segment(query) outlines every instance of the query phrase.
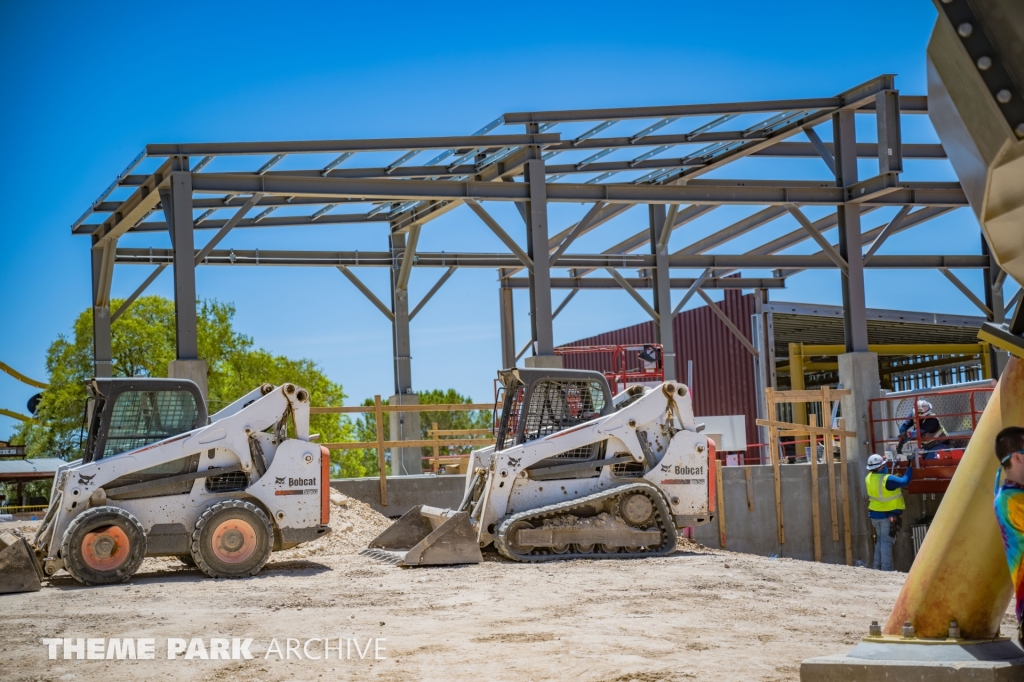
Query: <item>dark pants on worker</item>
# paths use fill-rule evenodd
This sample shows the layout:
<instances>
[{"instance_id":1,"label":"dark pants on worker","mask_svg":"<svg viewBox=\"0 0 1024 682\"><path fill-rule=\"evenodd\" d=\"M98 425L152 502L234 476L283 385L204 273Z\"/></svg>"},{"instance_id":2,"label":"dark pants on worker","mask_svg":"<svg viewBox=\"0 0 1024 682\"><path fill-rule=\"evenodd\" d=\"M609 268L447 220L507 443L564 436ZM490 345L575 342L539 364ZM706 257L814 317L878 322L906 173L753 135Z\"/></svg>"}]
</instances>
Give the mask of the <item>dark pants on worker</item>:
<instances>
[{"instance_id":1,"label":"dark pants on worker","mask_svg":"<svg viewBox=\"0 0 1024 682\"><path fill-rule=\"evenodd\" d=\"M890 536L891 524L889 516L880 519L872 518L870 520L876 536L873 565L874 570L893 571L893 546L896 538Z\"/></svg>"}]
</instances>

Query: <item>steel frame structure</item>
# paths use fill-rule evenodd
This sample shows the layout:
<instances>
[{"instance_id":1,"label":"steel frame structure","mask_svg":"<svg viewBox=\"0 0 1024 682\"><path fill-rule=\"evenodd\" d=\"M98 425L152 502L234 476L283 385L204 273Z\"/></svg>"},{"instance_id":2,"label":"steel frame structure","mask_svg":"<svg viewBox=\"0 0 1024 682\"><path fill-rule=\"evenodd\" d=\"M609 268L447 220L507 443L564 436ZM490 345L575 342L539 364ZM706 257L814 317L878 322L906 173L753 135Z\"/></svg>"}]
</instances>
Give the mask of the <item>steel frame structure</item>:
<instances>
[{"instance_id":1,"label":"steel frame structure","mask_svg":"<svg viewBox=\"0 0 1024 682\"><path fill-rule=\"evenodd\" d=\"M983 244L979 255L876 256L887 238L968 204L959 182L902 182L903 158L944 159L941 144L902 144L901 116L927 113L926 97L899 95L892 75L883 75L831 97L756 102L507 113L469 136L422 138L149 145L72 226L72 233L91 236L96 375L110 375L110 326L166 267L173 264L178 360L196 359L195 267L200 266L317 266L338 268L393 324L395 394L411 393L409 322L458 268L496 268L498 273L503 366L512 366L531 347L535 357L554 356L552 321L580 289L624 288L654 320L669 377L676 374L671 318L696 294L710 302L704 290L728 288L759 289L763 301L790 276L808 268L841 269L847 351L867 351L864 268L939 268L991 321L1002 322L1006 313L1002 298L1003 276ZM386 223L389 248L373 252L274 251L217 249L232 229ZM418 253L419 232L428 222L462 205L467 206L509 248L507 253ZM703 177L740 159L798 157L821 159L835 179L826 181L739 180ZM569 252L576 239L637 206L647 207L644 229L598 253ZM740 204L760 208L749 216L670 253L667 245L675 230L719 207ZM795 218L800 228L740 254L708 253L786 215ZM118 310L110 311L110 287L115 264L147 264L155 269ZM484 207L489 201L514 202L525 225L525 249ZM530 342L516 351L511 291L529 290ZM441 268L444 272L422 300L410 308L408 285L412 268ZM548 225L548 203L581 202L591 206L581 220L558 229ZM380 300L356 275L357 268L382 267L390 269L390 303ZM120 248L117 240L128 233L167 232L172 241L169 249ZM949 268L981 268L986 272L984 297L976 296ZM877 142L857 142L854 121L857 114L876 117ZM900 207L893 220L862 230L861 216L885 206ZM228 166L251 165L251 170L216 172L206 167L222 157L237 157ZM862 180L858 175L857 159L877 158L878 173ZM812 222L803 206L834 206L835 212ZM819 246L816 254L781 253L809 239ZM148 156L165 159L152 173L135 171ZM671 278L672 268L700 269L699 277ZM203 248L195 248L195 231L215 231ZM569 289L566 298L553 310L551 289ZM755 359L764 341L742 339ZM833 142L823 142L816 128L831 125ZM123 202L110 198L118 187L133 190ZM275 169L284 158L301 169ZM838 227L837 244L822 234ZM769 277L749 276L749 270L772 271ZM639 290L653 289L653 305ZM672 289L684 292L673 305ZM622 270L639 270L639 276L625 276Z\"/></svg>"}]
</instances>

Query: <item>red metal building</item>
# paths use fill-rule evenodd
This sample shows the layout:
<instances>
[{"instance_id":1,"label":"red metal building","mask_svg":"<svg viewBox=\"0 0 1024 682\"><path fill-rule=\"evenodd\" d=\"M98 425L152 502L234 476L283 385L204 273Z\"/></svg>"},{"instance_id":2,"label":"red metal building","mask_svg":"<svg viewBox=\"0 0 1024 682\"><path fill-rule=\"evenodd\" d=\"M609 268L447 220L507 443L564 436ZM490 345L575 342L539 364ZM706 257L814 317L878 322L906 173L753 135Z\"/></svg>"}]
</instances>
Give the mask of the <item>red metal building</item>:
<instances>
[{"instance_id":1,"label":"red metal building","mask_svg":"<svg viewBox=\"0 0 1024 682\"><path fill-rule=\"evenodd\" d=\"M755 370L752 355L708 306L703 306L682 312L674 317L673 325L677 380L686 384L689 364L692 360L692 396L696 416L742 415L746 417L747 443L758 443ZM654 322L650 321L563 344L569 346L621 345L655 342ZM717 305L747 338L751 339L751 317L755 312L754 294L743 295L739 290L726 289L724 300ZM608 372L613 368L603 366L610 354L580 355L571 354L562 357L565 368L586 369Z\"/></svg>"}]
</instances>

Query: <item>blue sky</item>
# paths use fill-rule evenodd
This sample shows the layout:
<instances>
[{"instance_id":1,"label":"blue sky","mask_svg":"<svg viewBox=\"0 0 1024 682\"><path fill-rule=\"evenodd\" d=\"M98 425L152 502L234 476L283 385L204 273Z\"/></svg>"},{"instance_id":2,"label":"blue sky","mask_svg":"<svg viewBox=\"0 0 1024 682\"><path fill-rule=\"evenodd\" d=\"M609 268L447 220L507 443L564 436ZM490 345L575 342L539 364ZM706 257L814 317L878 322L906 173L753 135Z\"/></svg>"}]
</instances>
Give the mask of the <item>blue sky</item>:
<instances>
[{"instance_id":1,"label":"blue sky","mask_svg":"<svg viewBox=\"0 0 1024 682\"><path fill-rule=\"evenodd\" d=\"M752 100L833 95L882 73L895 73L902 93L925 94L925 45L936 14L930 2L863 1L856 4L812 2L549 3L538 5L467 3L109 3L1 3L0 8L0 122L6 155L0 171L3 320L0 359L31 376L43 378L45 349L89 303L88 239L70 235L70 225L147 143L470 134L505 111ZM199 268L198 295L236 303L238 328L271 352L316 359L354 400L391 391L390 324L334 269ZM500 357L495 272L458 271L412 324L414 388L452 387L486 401ZM867 281L869 306L974 314L977 310L938 273L872 272ZM384 224L234 232L220 248L386 249ZM555 320L556 343L643 321L645 313L623 292L583 292ZM949 253L977 253L980 233L969 211L961 210L890 239L882 253L929 253L940 242ZM422 250L503 250L499 242L468 210L460 209L429 225L420 238ZM776 299L839 304L838 273L812 272L794 277ZM828 170L819 161L809 160L781 165L738 165L725 176L825 178ZM600 250L641 229L645 217L635 210L576 242L575 251ZM685 235L673 235L674 249L731 221L750 209L721 209ZM34 390L0 374L0 406L21 411ZM149 269L123 266L114 273L113 296L126 296L147 276ZM908 162L907 178L954 179L945 162ZM937 140L923 116L904 124L905 142ZM783 221L729 247L748 248L794 228ZM511 206L493 208L495 216L522 240L524 231ZM441 272L416 271L410 297L416 302ZM579 215L579 207L559 207L551 212L552 228L561 229ZM359 275L386 301L386 272L361 270ZM165 235L125 237L121 245L166 247ZM526 297L516 298L518 345L528 329ZM148 292L171 295L169 270ZM0 439L9 434L14 422L0 416ZM881 211L864 219L867 228L885 221ZM962 274L980 292L980 275ZM860 139L874 138L869 125Z\"/></svg>"}]
</instances>

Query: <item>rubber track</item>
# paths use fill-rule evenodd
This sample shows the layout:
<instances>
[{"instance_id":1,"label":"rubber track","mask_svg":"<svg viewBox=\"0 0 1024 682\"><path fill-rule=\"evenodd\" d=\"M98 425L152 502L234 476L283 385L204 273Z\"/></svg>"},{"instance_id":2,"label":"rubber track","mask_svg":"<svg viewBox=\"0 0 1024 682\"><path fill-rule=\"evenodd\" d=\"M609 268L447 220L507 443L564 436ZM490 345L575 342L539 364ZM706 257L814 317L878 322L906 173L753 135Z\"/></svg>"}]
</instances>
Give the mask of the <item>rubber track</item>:
<instances>
[{"instance_id":1,"label":"rubber track","mask_svg":"<svg viewBox=\"0 0 1024 682\"><path fill-rule=\"evenodd\" d=\"M495 546L502 555L512 560L526 562L540 562L588 558L593 559L618 559L663 556L671 552L676 548L678 537L671 515L662 495L654 486L643 483L633 483L584 497L514 514L503 521L500 526L494 542ZM664 533L662 545L654 549L648 549L637 552L627 552L622 549L615 553L593 552L587 554L568 552L561 554L520 554L512 550L508 544L507 532L511 525L520 520L540 521L566 513L571 513L571 509L605 498L617 497L632 491L640 491L647 495L655 505L656 527ZM542 551L546 548L538 548L533 551Z\"/></svg>"}]
</instances>

